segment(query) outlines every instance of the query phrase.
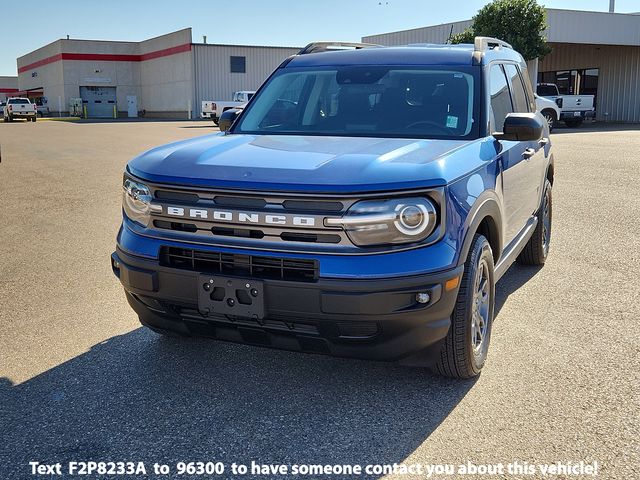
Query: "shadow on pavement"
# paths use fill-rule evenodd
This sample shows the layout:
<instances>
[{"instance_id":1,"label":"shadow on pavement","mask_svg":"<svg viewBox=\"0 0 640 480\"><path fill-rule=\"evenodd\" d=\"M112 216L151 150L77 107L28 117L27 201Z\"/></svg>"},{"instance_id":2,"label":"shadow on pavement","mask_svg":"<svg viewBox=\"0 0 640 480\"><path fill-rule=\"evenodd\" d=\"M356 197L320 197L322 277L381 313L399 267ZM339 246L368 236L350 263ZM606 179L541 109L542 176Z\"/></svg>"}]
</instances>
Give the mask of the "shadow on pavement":
<instances>
[{"instance_id":1,"label":"shadow on pavement","mask_svg":"<svg viewBox=\"0 0 640 480\"><path fill-rule=\"evenodd\" d=\"M514 262L509 268L502 278L497 282L496 287L495 313L496 317L504 305L509 296L535 276L543 268L540 266L524 266Z\"/></svg>"},{"instance_id":2,"label":"shadow on pavement","mask_svg":"<svg viewBox=\"0 0 640 480\"><path fill-rule=\"evenodd\" d=\"M54 462L83 461L135 461L175 463L179 461L215 461L249 463L254 460L265 463L361 464L402 462L435 430L474 385L474 381L457 381L437 377L424 370L379 363L293 353L199 339L166 339L141 328L94 346L90 351L16 386L6 379L0 379L0 476L3 480L30 477L28 461Z\"/></svg>"}]
</instances>

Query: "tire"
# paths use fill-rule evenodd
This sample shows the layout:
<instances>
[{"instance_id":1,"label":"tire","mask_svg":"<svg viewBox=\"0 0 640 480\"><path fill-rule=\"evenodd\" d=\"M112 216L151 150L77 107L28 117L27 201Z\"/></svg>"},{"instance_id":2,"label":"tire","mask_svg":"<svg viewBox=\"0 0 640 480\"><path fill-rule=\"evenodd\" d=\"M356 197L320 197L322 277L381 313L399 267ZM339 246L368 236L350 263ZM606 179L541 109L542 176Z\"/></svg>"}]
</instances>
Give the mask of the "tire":
<instances>
[{"instance_id":1,"label":"tire","mask_svg":"<svg viewBox=\"0 0 640 480\"><path fill-rule=\"evenodd\" d=\"M581 118L579 119L575 119L565 120L565 125L566 123L567 127L574 128L576 128L582 125L583 121L583 119Z\"/></svg>"},{"instance_id":2,"label":"tire","mask_svg":"<svg viewBox=\"0 0 640 480\"><path fill-rule=\"evenodd\" d=\"M534 232L522 251L517 258L517 262L524 265L544 265L548 256L551 238L552 216L552 185L546 178L541 205L537 213L538 222Z\"/></svg>"},{"instance_id":3,"label":"tire","mask_svg":"<svg viewBox=\"0 0 640 480\"><path fill-rule=\"evenodd\" d=\"M31 120L31 121L35 123L37 121L37 117L34 116Z\"/></svg>"},{"instance_id":4,"label":"tire","mask_svg":"<svg viewBox=\"0 0 640 480\"><path fill-rule=\"evenodd\" d=\"M456 303L451 318L451 326L445 339L439 358L434 367L435 372L444 376L463 379L478 376L483 367L487 356L495 307L495 289L494 262L491 248L486 238L479 234L475 234L465 265Z\"/></svg>"},{"instance_id":5,"label":"tire","mask_svg":"<svg viewBox=\"0 0 640 480\"><path fill-rule=\"evenodd\" d=\"M9 116L7 117L9 122L13 122L13 117L11 115L7 115Z\"/></svg>"},{"instance_id":6,"label":"tire","mask_svg":"<svg viewBox=\"0 0 640 480\"><path fill-rule=\"evenodd\" d=\"M557 117L555 112L552 110L544 110L541 112L545 119L549 128L549 132L552 132L555 125L557 121Z\"/></svg>"}]
</instances>

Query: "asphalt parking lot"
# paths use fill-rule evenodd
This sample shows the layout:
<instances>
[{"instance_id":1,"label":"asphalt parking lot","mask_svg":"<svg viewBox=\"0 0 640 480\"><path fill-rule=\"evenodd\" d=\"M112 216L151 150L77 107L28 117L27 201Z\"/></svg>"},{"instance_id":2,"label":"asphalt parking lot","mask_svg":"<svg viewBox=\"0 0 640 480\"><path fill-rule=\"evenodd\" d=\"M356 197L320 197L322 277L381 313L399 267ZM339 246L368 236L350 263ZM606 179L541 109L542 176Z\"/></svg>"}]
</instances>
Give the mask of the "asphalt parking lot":
<instances>
[{"instance_id":1,"label":"asphalt parking lot","mask_svg":"<svg viewBox=\"0 0 640 480\"><path fill-rule=\"evenodd\" d=\"M317 464L476 463L598 461L600 478L639 479L640 333L638 322L640 295L639 159L640 129L628 125L557 131L552 137L556 156L553 239L548 264L541 269L514 266L498 285L498 309L487 366L478 380L464 382L438 378L423 370L387 364L284 352L198 339L166 340L140 327L108 265L119 223L122 171L129 158L157 144L212 132L209 122L146 122L99 123L21 122L0 125L0 209L0 479L31 478L28 462L123 460L153 462L204 461Z\"/></svg>"}]
</instances>

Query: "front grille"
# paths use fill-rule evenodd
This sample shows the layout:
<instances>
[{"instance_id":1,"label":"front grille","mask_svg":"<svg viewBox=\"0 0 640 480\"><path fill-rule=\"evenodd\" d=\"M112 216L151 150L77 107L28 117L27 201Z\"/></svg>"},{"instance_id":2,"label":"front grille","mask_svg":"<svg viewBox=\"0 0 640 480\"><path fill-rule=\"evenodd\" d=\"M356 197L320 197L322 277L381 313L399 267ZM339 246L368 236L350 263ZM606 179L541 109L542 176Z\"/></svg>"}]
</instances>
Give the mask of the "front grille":
<instances>
[{"instance_id":1,"label":"front grille","mask_svg":"<svg viewBox=\"0 0 640 480\"><path fill-rule=\"evenodd\" d=\"M333 250L355 247L342 227L326 226L324 220L329 217L340 217L361 197L318 198L296 195L246 193L246 192L197 190L151 185L154 206L150 228L162 231L172 230L172 237L199 235L208 242L228 243L231 237L242 238L244 243L254 247L270 243L288 245L290 251L297 249L305 251L314 250Z\"/></svg>"},{"instance_id":2,"label":"front grille","mask_svg":"<svg viewBox=\"0 0 640 480\"><path fill-rule=\"evenodd\" d=\"M238 254L204 251L174 247L162 247L160 251L160 264L168 267L207 273L234 276L245 276L256 278L311 282L317 281L319 268L317 260L297 259Z\"/></svg>"}]
</instances>

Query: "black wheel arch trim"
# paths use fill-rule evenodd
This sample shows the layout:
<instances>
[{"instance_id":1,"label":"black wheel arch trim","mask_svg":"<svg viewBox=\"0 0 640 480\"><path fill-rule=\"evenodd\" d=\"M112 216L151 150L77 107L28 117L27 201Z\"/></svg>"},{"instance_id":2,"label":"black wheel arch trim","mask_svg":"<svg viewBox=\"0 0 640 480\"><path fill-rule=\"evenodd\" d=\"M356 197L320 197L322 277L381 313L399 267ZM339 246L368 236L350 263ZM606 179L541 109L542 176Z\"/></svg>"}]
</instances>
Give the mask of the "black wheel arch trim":
<instances>
[{"instance_id":1,"label":"black wheel arch trim","mask_svg":"<svg viewBox=\"0 0 640 480\"><path fill-rule=\"evenodd\" d=\"M490 234L491 238L486 238L492 248L494 257L494 264L499 260L503 247L502 211L497 196L494 191L484 191L478 198L472 207L465 222L465 234L457 263L458 266L464 264L470 250L474 236L478 231L483 220L488 217L491 219L494 225Z\"/></svg>"}]
</instances>

